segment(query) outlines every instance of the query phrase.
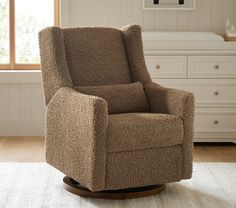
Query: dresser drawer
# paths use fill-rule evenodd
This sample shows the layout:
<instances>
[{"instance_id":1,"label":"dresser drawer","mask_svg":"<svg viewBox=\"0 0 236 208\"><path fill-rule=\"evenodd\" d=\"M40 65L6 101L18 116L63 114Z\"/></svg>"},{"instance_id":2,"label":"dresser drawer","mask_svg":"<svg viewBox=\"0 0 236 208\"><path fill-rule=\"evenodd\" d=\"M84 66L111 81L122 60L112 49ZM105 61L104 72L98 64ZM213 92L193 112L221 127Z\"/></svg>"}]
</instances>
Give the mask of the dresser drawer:
<instances>
[{"instance_id":1,"label":"dresser drawer","mask_svg":"<svg viewBox=\"0 0 236 208\"><path fill-rule=\"evenodd\" d=\"M230 133L236 133L236 110L235 108L229 109L231 108L197 108L195 114L195 119L194 123L195 127L195 132L198 133L214 132L225 133L225 132Z\"/></svg>"},{"instance_id":2,"label":"dresser drawer","mask_svg":"<svg viewBox=\"0 0 236 208\"><path fill-rule=\"evenodd\" d=\"M199 104L204 104L215 105L220 104L224 105L229 104L236 104L236 85L222 84L224 85L216 84L202 84L198 85L193 85L187 86L187 90L188 89L192 92L193 92L196 98L196 102Z\"/></svg>"},{"instance_id":3,"label":"dresser drawer","mask_svg":"<svg viewBox=\"0 0 236 208\"><path fill-rule=\"evenodd\" d=\"M189 56L188 59L188 77L193 78L235 78L236 76L236 56Z\"/></svg>"},{"instance_id":4,"label":"dresser drawer","mask_svg":"<svg viewBox=\"0 0 236 208\"><path fill-rule=\"evenodd\" d=\"M145 58L148 70L152 78L186 78L187 76L187 57L185 56L145 56Z\"/></svg>"},{"instance_id":5,"label":"dresser drawer","mask_svg":"<svg viewBox=\"0 0 236 208\"><path fill-rule=\"evenodd\" d=\"M155 82L168 87L180 89L192 92L195 96L196 104L199 107L236 107L236 80L232 79L190 79L192 80L182 79L175 80L167 79L159 79L157 80L152 80Z\"/></svg>"}]
</instances>

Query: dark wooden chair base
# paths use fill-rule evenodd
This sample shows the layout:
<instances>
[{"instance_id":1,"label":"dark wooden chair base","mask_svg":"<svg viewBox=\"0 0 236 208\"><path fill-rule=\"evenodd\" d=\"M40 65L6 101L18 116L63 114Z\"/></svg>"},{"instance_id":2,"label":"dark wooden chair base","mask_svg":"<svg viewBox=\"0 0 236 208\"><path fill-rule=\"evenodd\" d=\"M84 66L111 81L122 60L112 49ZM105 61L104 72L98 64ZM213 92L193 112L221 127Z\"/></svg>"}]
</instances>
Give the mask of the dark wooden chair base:
<instances>
[{"instance_id":1,"label":"dark wooden chair base","mask_svg":"<svg viewBox=\"0 0 236 208\"><path fill-rule=\"evenodd\" d=\"M139 198L153 195L161 193L165 188L165 185L155 185L144 187L132 188L117 190L104 191L96 192L91 192L88 188L84 187L74 180L67 176L66 175L63 179L64 183L64 188L68 191L74 194L84 197L95 198L108 199L112 199L121 200L133 198Z\"/></svg>"}]
</instances>

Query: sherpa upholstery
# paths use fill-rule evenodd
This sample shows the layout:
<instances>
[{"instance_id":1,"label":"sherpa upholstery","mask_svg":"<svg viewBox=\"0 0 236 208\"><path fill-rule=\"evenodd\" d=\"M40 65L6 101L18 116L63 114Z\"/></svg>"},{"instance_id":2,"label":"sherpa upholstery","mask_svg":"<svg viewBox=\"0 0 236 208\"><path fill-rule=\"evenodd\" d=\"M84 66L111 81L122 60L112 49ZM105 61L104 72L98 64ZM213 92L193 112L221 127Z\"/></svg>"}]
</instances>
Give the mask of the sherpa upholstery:
<instances>
[{"instance_id":1,"label":"sherpa upholstery","mask_svg":"<svg viewBox=\"0 0 236 208\"><path fill-rule=\"evenodd\" d=\"M126 55L126 51L125 46L123 43L122 35L120 31L112 28L93 28L91 33L91 28L69 28L62 31L64 38L65 48L68 66L73 82L74 86L93 86L119 84L127 84L132 82L129 67L129 63Z\"/></svg>"},{"instance_id":2,"label":"sherpa upholstery","mask_svg":"<svg viewBox=\"0 0 236 208\"><path fill-rule=\"evenodd\" d=\"M149 106L146 95L143 88L143 84L140 82L135 82L137 83L118 85L96 86L89 87L87 86L75 86L74 88L78 91L84 94L97 96L102 98L106 100L108 103L108 110L109 114L116 113L138 112L148 112L149 108Z\"/></svg>"},{"instance_id":3,"label":"sherpa upholstery","mask_svg":"<svg viewBox=\"0 0 236 208\"><path fill-rule=\"evenodd\" d=\"M183 120L184 133L183 140L183 159L182 176L184 179L192 177L192 152L193 144L192 140L194 131L194 97L192 93L187 92L169 88L165 88L157 84L153 83L149 83L145 85L145 87L150 105L150 111L153 113L162 113L176 115Z\"/></svg>"},{"instance_id":4,"label":"sherpa upholstery","mask_svg":"<svg viewBox=\"0 0 236 208\"><path fill-rule=\"evenodd\" d=\"M142 149L134 151L112 152L107 153L106 172L106 190L119 189L123 189L129 187L139 187L151 185L156 184L165 184L170 182L179 181L182 179L182 162L183 156L182 149L182 145L178 145L174 146L169 146L157 148L152 148Z\"/></svg>"},{"instance_id":5,"label":"sherpa upholstery","mask_svg":"<svg viewBox=\"0 0 236 208\"><path fill-rule=\"evenodd\" d=\"M183 123L182 119L177 116L173 115L164 114L142 113L128 113L124 114L109 115L108 117L107 144L107 152L115 152L135 150L151 148L181 144L183 139Z\"/></svg>"},{"instance_id":6,"label":"sherpa upholstery","mask_svg":"<svg viewBox=\"0 0 236 208\"><path fill-rule=\"evenodd\" d=\"M47 162L67 175L93 191L111 190L174 182L192 177L192 144L193 132L194 98L191 93L163 87L151 82L150 76L145 65L140 26L133 25L125 27L120 30L109 28L73 28L63 29L56 27L46 28L39 33L39 37L42 73L45 98L45 102L47 106L46 121L46 158Z\"/></svg>"}]
</instances>

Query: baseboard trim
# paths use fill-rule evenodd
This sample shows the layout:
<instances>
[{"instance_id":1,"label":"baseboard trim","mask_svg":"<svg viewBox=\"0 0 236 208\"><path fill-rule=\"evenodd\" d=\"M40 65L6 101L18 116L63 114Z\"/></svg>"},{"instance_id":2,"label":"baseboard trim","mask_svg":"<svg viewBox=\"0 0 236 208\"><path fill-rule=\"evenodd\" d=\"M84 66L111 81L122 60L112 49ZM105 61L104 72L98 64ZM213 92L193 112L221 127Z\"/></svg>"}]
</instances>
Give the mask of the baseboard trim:
<instances>
[{"instance_id":1,"label":"baseboard trim","mask_svg":"<svg viewBox=\"0 0 236 208\"><path fill-rule=\"evenodd\" d=\"M45 126L44 121L40 120L10 120L4 121L0 121L0 136L3 137L7 137L24 136L28 136L41 137L45 136Z\"/></svg>"}]
</instances>

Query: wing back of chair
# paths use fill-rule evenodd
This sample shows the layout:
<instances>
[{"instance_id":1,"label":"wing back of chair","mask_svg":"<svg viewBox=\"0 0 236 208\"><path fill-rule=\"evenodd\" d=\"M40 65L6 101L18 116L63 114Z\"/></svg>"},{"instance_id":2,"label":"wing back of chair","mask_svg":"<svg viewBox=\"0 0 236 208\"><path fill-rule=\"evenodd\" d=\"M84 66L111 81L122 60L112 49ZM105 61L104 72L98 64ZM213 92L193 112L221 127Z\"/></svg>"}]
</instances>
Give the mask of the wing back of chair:
<instances>
[{"instance_id":1,"label":"wing back of chair","mask_svg":"<svg viewBox=\"0 0 236 208\"><path fill-rule=\"evenodd\" d=\"M70 74L68 69L66 57L64 41L63 34L60 28L54 27L50 27L52 28L47 28L39 32L39 41L40 51L41 63L43 83L45 99L45 103L48 104L52 96L56 93L59 88L64 87L71 87L73 86Z\"/></svg>"},{"instance_id":2,"label":"wing back of chair","mask_svg":"<svg viewBox=\"0 0 236 208\"><path fill-rule=\"evenodd\" d=\"M46 105L50 100L51 98L60 87L87 86L100 86L122 84L128 84L134 82L141 82L144 84L151 81L150 77L145 64L140 26L136 25L132 25L122 28L121 30L110 28L98 28L94 27L88 28L69 28L63 29L56 27L47 28L39 33L39 39L41 55L41 62L43 81L44 85L45 99Z\"/></svg>"}]
</instances>

